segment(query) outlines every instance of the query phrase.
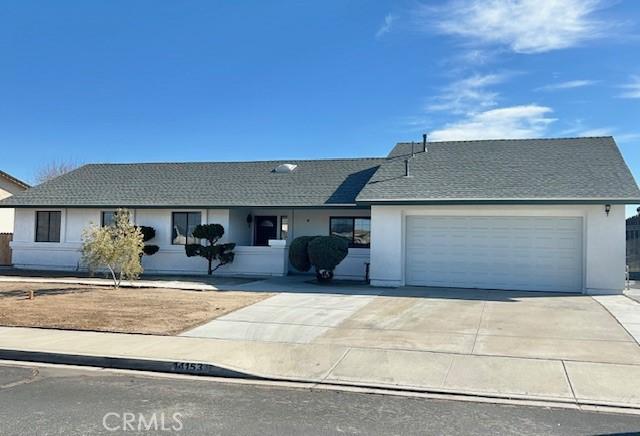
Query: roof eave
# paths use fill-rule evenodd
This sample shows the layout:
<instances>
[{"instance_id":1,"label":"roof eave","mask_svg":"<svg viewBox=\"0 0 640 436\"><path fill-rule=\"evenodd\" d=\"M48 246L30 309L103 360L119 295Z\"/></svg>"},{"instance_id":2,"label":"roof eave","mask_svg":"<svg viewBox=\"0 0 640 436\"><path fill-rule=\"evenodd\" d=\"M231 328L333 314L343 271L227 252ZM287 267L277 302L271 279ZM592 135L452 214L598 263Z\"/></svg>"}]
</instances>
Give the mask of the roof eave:
<instances>
[{"instance_id":1,"label":"roof eave","mask_svg":"<svg viewBox=\"0 0 640 436\"><path fill-rule=\"evenodd\" d=\"M39 208L46 209L115 209L120 208L143 209L235 209L258 208L285 209L319 209L342 208L364 208L368 207L367 205L352 203L320 204L321 205L267 205L262 204L248 205L137 205L90 204L73 205L65 204L4 204L0 203L0 208L25 209L35 209Z\"/></svg>"},{"instance_id":2,"label":"roof eave","mask_svg":"<svg viewBox=\"0 0 640 436\"><path fill-rule=\"evenodd\" d=\"M0 170L0 176L21 187L25 189L28 189L32 187L28 184L5 172Z\"/></svg>"},{"instance_id":3,"label":"roof eave","mask_svg":"<svg viewBox=\"0 0 640 436\"><path fill-rule=\"evenodd\" d=\"M503 204L515 205L538 204L640 204L640 197L635 198L524 198L494 199L365 199L357 200L358 204L369 205L454 205Z\"/></svg>"}]
</instances>

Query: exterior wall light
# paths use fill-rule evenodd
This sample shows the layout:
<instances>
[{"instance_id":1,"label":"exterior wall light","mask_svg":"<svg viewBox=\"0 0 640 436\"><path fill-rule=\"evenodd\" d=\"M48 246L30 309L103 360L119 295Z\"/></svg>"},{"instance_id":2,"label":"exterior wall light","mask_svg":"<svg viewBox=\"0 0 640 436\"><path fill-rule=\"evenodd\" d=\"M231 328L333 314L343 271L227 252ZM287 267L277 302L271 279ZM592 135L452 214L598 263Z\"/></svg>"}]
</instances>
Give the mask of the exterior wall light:
<instances>
[{"instance_id":1,"label":"exterior wall light","mask_svg":"<svg viewBox=\"0 0 640 436\"><path fill-rule=\"evenodd\" d=\"M610 204L606 204L605 207L605 212L608 217L611 210L611 206Z\"/></svg>"}]
</instances>

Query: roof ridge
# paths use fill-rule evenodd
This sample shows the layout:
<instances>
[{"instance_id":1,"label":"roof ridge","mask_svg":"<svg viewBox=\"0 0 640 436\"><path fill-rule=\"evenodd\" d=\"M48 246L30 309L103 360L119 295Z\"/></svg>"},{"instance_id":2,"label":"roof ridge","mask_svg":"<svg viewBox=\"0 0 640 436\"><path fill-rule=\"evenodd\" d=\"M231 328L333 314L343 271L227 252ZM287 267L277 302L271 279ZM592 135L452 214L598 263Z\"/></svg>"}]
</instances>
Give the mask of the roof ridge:
<instances>
[{"instance_id":1,"label":"roof ridge","mask_svg":"<svg viewBox=\"0 0 640 436\"><path fill-rule=\"evenodd\" d=\"M236 161L182 161L160 162L100 162L88 163L82 166L95 166L102 165L106 166L133 165L164 165L187 164L240 164L263 163L276 163L299 162L319 162L342 161L368 161L366 160L382 161L388 159L385 157L359 157L355 158L330 158L308 159L288 159L266 160Z\"/></svg>"},{"instance_id":2,"label":"roof ridge","mask_svg":"<svg viewBox=\"0 0 640 436\"><path fill-rule=\"evenodd\" d=\"M531 138L507 138L485 139L461 140L431 141L427 140L428 143L462 142L485 142L508 141L539 141L556 140L554 141L562 140L585 139L597 139L610 138L614 139L612 135L605 135L603 136L587 136L565 137L553 137ZM406 144L422 144L422 141L410 141L406 142L399 142L395 145Z\"/></svg>"}]
</instances>

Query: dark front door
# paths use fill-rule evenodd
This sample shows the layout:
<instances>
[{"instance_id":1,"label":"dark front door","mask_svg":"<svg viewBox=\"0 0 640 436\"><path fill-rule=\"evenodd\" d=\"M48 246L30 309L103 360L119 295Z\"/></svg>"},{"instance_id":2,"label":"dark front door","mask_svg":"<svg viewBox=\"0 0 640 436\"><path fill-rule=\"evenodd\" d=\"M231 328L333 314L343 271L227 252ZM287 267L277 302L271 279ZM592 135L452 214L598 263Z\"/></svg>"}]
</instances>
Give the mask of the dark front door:
<instances>
[{"instance_id":1,"label":"dark front door","mask_svg":"<svg viewBox=\"0 0 640 436\"><path fill-rule=\"evenodd\" d=\"M255 239L255 246L267 246L270 239L277 239L277 216L257 216L255 219L256 226Z\"/></svg>"}]
</instances>

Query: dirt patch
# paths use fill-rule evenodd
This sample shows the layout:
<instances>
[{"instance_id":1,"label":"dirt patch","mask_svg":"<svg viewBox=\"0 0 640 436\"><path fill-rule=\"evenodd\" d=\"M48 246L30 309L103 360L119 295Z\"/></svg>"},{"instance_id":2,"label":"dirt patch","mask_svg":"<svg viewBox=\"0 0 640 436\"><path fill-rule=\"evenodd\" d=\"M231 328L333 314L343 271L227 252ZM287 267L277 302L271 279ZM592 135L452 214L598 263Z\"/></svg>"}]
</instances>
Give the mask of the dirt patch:
<instances>
[{"instance_id":1,"label":"dirt patch","mask_svg":"<svg viewBox=\"0 0 640 436\"><path fill-rule=\"evenodd\" d=\"M129 333L140 333L166 335L176 334L238 309L265 299L273 294L262 293L207 291L201 292L170 289L140 288L122 288L118 290L107 287L80 285L5 282L0 284L0 326L38 327ZM31 300L27 299L27 295L32 289L35 293L35 299Z\"/></svg>"}]
</instances>

